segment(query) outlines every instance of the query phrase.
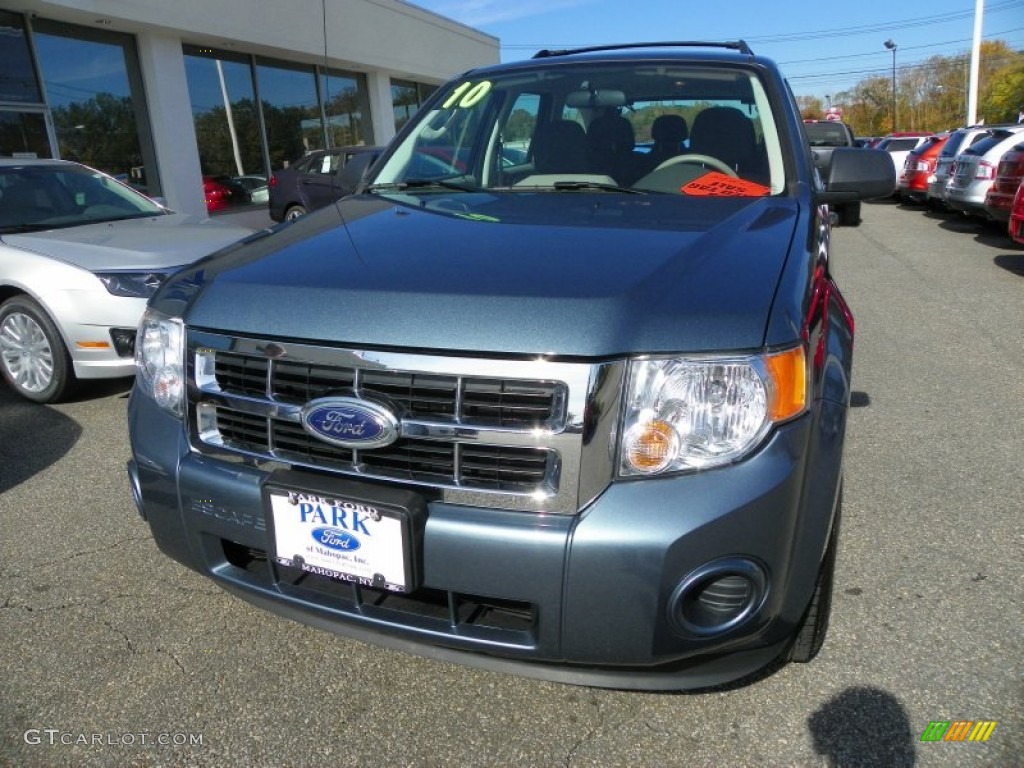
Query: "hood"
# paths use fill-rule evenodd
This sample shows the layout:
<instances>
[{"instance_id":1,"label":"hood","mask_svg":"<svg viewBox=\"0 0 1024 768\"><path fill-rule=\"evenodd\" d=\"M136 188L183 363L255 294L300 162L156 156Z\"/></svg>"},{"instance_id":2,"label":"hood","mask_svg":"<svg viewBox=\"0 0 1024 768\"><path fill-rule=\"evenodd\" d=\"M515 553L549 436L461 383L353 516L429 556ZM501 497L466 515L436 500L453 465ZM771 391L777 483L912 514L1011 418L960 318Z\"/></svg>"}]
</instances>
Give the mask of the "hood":
<instances>
[{"instance_id":1,"label":"hood","mask_svg":"<svg viewBox=\"0 0 1024 768\"><path fill-rule=\"evenodd\" d=\"M447 199L424 196L417 202L376 197L354 198L311 215L230 252L199 263L163 289L155 300L184 314L189 325L239 334L364 346L513 354L601 357L625 354L759 348L763 343L768 317L798 219L798 204L790 198L708 198L682 202L676 196L543 193L508 195L456 195Z\"/></svg>"},{"instance_id":2,"label":"hood","mask_svg":"<svg viewBox=\"0 0 1024 768\"><path fill-rule=\"evenodd\" d=\"M144 218L97 223L45 231L3 235L1 239L6 244L65 262L90 271L161 269L182 266L251 234L254 230L185 214L170 213Z\"/></svg>"}]
</instances>

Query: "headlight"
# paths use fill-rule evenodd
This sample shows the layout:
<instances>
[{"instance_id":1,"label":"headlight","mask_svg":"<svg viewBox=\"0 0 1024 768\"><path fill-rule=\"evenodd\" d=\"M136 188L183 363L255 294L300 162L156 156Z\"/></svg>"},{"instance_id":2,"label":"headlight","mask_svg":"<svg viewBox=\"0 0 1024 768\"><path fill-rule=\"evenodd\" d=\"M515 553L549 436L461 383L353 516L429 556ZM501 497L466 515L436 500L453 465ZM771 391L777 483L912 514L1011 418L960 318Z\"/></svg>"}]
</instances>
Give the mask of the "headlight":
<instances>
[{"instance_id":1,"label":"headlight","mask_svg":"<svg viewBox=\"0 0 1024 768\"><path fill-rule=\"evenodd\" d=\"M759 444L772 425L804 413L807 406L807 364L803 346L783 352L760 356L724 358L683 358L640 360L631 363L619 456L620 474L624 476L654 475L722 465L740 459Z\"/></svg>"},{"instance_id":2,"label":"headlight","mask_svg":"<svg viewBox=\"0 0 1024 768\"><path fill-rule=\"evenodd\" d=\"M169 318L151 309L147 309L140 323L136 341L136 364L141 388L161 407L178 417L183 413L185 385L184 354L184 333L182 320L174 318Z\"/></svg>"},{"instance_id":3,"label":"headlight","mask_svg":"<svg viewBox=\"0 0 1024 768\"><path fill-rule=\"evenodd\" d=\"M112 295L125 297L150 298L168 275L161 272L109 272L95 274Z\"/></svg>"}]
</instances>

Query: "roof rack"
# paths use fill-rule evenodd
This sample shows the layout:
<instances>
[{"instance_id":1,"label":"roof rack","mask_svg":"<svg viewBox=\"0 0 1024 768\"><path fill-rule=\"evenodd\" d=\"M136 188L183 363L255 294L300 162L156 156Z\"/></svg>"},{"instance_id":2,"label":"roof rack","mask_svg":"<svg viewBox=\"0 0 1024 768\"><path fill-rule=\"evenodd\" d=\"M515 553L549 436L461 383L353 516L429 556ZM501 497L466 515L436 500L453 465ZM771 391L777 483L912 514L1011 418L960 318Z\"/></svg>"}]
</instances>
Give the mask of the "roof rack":
<instances>
[{"instance_id":1,"label":"roof rack","mask_svg":"<svg viewBox=\"0 0 1024 768\"><path fill-rule=\"evenodd\" d=\"M668 41L602 45L560 50L540 50L531 57L535 59L582 53L624 49L660 47L715 47L736 50L746 55L754 55L752 50L743 39L735 41Z\"/></svg>"}]
</instances>

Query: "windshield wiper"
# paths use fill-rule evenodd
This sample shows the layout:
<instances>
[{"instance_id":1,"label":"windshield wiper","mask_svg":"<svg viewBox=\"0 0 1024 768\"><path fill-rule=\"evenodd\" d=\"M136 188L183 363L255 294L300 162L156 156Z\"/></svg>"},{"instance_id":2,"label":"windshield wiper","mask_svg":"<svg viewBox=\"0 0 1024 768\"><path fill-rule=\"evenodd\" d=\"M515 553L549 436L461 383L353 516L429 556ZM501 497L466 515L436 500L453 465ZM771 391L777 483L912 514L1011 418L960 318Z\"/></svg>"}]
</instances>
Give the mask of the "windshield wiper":
<instances>
[{"instance_id":1,"label":"windshield wiper","mask_svg":"<svg viewBox=\"0 0 1024 768\"><path fill-rule=\"evenodd\" d=\"M440 179L416 179L398 182L382 183L369 185L365 191L370 193L386 191L400 191L416 189L443 189L467 192L476 192L481 190L477 186Z\"/></svg>"},{"instance_id":2,"label":"windshield wiper","mask_svg":"<svg viewBox=\"0 0 1024 768\"><path fill-rule=\"evenodd\" d=\"M555 190L561 191L597 190L610 192L630 194L647 194L647 192L635 189L623 187L612 184L602 182L586 181L556 181L551 185Z\"/></svg>"}]
</instances>

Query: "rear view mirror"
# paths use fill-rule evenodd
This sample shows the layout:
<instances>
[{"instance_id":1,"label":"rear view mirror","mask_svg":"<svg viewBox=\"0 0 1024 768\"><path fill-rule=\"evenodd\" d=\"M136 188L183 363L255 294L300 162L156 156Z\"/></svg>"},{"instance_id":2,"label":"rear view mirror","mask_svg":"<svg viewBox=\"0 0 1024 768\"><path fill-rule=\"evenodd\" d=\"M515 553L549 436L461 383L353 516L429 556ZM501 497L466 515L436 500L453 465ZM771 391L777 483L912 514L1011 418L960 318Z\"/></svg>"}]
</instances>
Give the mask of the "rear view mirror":
<instances>
[{"instance_id":1,"label":"rear view mirror","mask_svg":"<svg viewBox=\"0 0 1024 768\"><path fill-rule=\"evenodd\" d=\"M599 89L586 91L573 91L568 94L566 100L567 106L575 108L600 107L620 107L625 106L626 100L624 92L619 90Z\"/></svg>"}]
</instances>

